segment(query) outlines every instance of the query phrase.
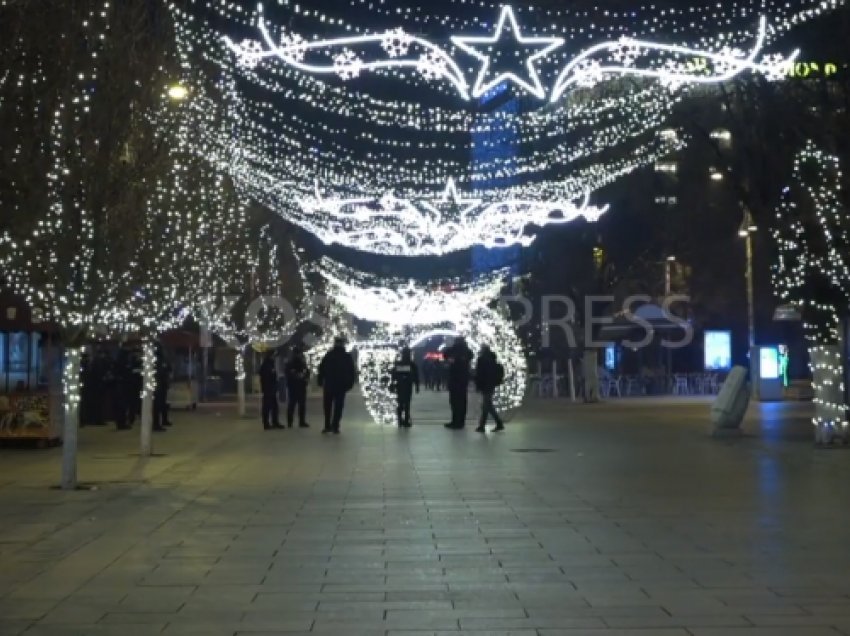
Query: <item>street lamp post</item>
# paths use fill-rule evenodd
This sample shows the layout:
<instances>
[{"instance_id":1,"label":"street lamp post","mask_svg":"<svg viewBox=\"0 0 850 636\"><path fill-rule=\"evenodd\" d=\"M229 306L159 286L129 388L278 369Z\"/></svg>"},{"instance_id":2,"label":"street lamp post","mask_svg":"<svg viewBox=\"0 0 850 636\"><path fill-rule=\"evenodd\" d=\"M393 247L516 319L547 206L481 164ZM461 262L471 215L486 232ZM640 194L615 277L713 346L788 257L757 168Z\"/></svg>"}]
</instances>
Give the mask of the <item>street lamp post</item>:
<instances>
[{"instance_id":1,"label":"street lamp post","mask_svg":"<svg viewBox=\"0 0 850 636\"><path fill-rule=\"evenodd\" d=\"M666 258L665 263L665 299L671 295L672 287L672 269L673 265L676 261L676 257L671 255Z\"/></svg>"},{"instance_id":2,"label":"street lamp post","mask_svg":"<svg viewBox=\"0 0 850 636\"><path fill-rule=\"evenodd\" d=\"M746 263L746 280L748 323L748 339L749 349L751 352L755 345L755 322L754 299L753 251L753 236L757 230L749 210L746 209L742 223L739 229L739 236L745 240Z\"/></svg>"}]
</instances>

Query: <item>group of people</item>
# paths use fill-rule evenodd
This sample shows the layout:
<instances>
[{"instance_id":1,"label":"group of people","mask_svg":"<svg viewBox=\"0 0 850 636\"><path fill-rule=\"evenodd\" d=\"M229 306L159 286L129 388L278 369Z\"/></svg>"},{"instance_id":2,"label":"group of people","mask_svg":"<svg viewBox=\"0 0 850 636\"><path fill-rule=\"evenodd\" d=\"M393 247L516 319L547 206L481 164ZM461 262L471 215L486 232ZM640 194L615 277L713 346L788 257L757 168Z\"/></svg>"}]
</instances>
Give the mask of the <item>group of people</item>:
<instances>
[{"instance_id":1,"label":"group of people","mask_svg":"<svg viewBox=\"0 0 850 636\"><path fill-rule=\"evenodd\" d=\"M318 383L323 389L324 427L323 434L339 434L346 395L353 387L356 381L356 370L354 360L346 348L345 339L337 338L332 349L323 358L318 369ZM306 401L310 370L303 352L300 348L296 346L292 351L284 366L284 375L287 391L287 426L292 429L295 415L297 409L299 428L309 428L306 418ZM279 422L278 387L278 374L273 352L266 356L259 370L262 395L262 422L265 430L286 428Z\"/></svg>"},{"instance_id":2,"label":"group of people","mask_svg":"<svg viewBox=\"0 0 850 636\"><path fill-rule=\"evenodd\" d=\"M473 354L463 337L458 337L453 344L444 351L444 357L448 365L448 385L451 419L444 427L454 430L464 429L468 407L468 390L471 378L473 379L477 390L482 396L479 424L475 431L484 434L489 415L492 416L496 425L494 432L504 431L504 424L495 407L494 400L495 391L504 381L504 369L491 349L486 345L482 345L475 365L474 377L471 368Z\"/></svg>"},{"instance_id":3,"label":"group of people","mask_svg":"<svg viewBox=\"0 0 850 636\"><path fill-rule=\"evenodd\" d=\"M471 379L482 396L482 405L477 432L484 433L488 419L491 415L496 425L494 432L504 431L504 424L494 405L494 393L504 380L504 369L491 349L486 345L482 345L473 369L472 365L474 356L463 337L459 337L444 351L451 420L445 427L456 431L465 428L468 405L468 392ZM323 388L324 434L339 434L346 396L356 383L356 366L343 338L337 338L332 349L322 358L318 371L318 385ZM396 395L397 421L399 428L412 427L411 408L414 392L420 392L420 372L409 347L403 347L392 368L390 376L390 389ZM310 370L302 350L295 347L284 365L284 377L288 395L287 426L292 429L296 410L300 428L309 428L306 418L306 398L310 375ZM279 422L278 389L278 373L273 352L269 353L262 364L259 371L262 394L262 422L265 430L286 428Z\"/></svg>"},{"instance_id":4,"label":"group of people","mask_svg":"<svg viewBox=\"0 0 850 636\"><path fill-rule=\"evenodd\" d=\"M143 384L142 356L139 350L123 344L113 358L104 348L99 348L92 357L84 353L81 362L81 381L80 425L102 426L113 420L117 431L131 430L136 419L141 417ZM171 369L160 346L155 349L155 366L154 370L155 388L153 394L153 431L164 432L171 424L168 415L168 392L171 375Z\"/></svg>"}]
</instances>

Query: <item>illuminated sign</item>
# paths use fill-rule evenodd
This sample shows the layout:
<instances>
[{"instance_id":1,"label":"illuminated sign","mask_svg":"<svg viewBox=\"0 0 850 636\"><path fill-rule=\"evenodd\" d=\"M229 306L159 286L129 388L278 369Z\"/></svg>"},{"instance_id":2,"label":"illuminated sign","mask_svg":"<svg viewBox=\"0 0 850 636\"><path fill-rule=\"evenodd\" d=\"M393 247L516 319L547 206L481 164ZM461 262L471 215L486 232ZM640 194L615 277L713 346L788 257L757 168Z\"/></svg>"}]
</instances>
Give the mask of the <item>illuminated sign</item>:
<instances>
[{"instance_id":1,"label":"illuminated sign","mask_svg":"<svg viewBox=\"0 0 850 636\"><path fill-rule=\"evenodd\" d=\"M614 371L616 368L616 345L611 344L606 347L605 352L605 368L610 371Z\"/></svg>"},{"instance_id":2,"label":"illuminated sign","mask_svg":"<svg viewBox=\"0 0 850 636\"><path fill-rule=\"evenodd\" d=\"M731 331L706 331L704 335L704 365L706 370L727 370L731 368L732 364L731 341Z\"/></svg>"},{"instance_id":3,"label":"illuminated sign","mask_svg":"<svg viewBox=\"0 0 850 636\"><path fill-rule=\"evenodd\" d=\"M759 367L761 379L768 380L772 380L779 379L781 374L779 351L777 347L764 347L759 349Z\"/></svg>"}]
</instances>

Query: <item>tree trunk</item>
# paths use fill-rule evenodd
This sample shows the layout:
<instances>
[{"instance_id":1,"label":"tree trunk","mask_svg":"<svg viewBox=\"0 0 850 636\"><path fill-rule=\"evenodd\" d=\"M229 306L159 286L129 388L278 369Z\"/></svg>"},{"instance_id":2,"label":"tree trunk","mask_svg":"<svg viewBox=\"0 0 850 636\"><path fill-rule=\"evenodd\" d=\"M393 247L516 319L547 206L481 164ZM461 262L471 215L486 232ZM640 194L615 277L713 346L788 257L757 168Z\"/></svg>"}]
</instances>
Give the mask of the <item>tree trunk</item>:
<instances>
[{"instance_id":1,"label":"tree trunk","mask_svg":"<svg viewBox=\"0 0 850 636\"><path fill-rule=\"evenodd\" d=\"M75 490L77 486L77 467L80 389L80 368L82 349L75 347L67 347L66 352L63 379L63 399L64 409L63 432L61 486L62 490Z\"/></svg>"},{"instance_id":2,"label":"tree trunk","mask_svg":"<svg viewBox=\"0 0 850 636\"><path fill-rule=\"evenodd\" d=\"M245 358L244 352L241 349L236 352L236 372L238 399L238 414L240 418L245 418L247 413L246 404L246 381Z\"/></svg>"},{"instance_id":3,"label":"tree trunk","mask_svg":"<svg viewBox=\"0 0 850 636\"><path fill-rule=\"evenodd\" d=\"M841 348L838 344L817 345L813 344L809 347L810 362L812 370L816 412L813 422L815 426L815 442L819 445L829 445L836 441L848 442L847 406L843 390L843 369Z\"/></svg>"},{"instance_id":4,"label":"tree trunk","mask_svg":"<svg viewBox=\"0 0 850 636\"><path fill-rule=\"evenodd\" d=\"M152 341L146 339L143 344L143 384L140 432L140 455L147 458L153 454L152 439L153 417L153 395L156 383L155 376L155 365L154 346Z\"/></svg>"}]
</instances>

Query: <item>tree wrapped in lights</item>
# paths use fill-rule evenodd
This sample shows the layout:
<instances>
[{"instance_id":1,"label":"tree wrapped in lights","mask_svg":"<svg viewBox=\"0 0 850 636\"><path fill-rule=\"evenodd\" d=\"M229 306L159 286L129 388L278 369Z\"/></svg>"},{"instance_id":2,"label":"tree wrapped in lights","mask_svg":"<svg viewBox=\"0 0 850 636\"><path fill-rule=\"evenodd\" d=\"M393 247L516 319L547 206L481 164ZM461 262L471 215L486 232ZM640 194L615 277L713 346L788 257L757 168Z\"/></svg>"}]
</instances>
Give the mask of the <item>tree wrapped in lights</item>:
<instances>
[{"instance_id":1,"label":"tree wrapped in lights","mask_svg":"<svg viewBox=\"0 0 850 636\"><path fill-rule=\"evenodd\" d=\"M804 330L808 340L817 412L814 419L817 443L827 444L836 439L848 442L848 407L845 396L842 358L843 324L850 310L850 218L847 213L847 202L840 160L809 142L798 154L795 160L792 185L784 190L773 233L778 249L778 259L774 269L774 283L783 301L802 309Z\"/></svg>"},{"instance_id":2,"label":"tree wrapped in lights","mask_svg":"<svg viewBox=\"0 0 850 636\"><path fill-rule=\"evenodd\" d=\"M161 4L137 0L119 3L84 0L72 3L34 2L1 4L0 25L5 74L0 79L0 123L15 136L3 147L4 169L0 186L0 259L4 283L61 328L66 351L63 487L73 488L76 483L76 416L79 382L74 380L82 345L93 338L140 335L145 342L145 366L142 453L151 453L150 435L153 340L161 330L182 323L190 309L206 297L230 294L246 271L245 207L217 161L200 162L185 142L198 135L190 106L196 98L205 108L204 130L221 130L221 110L206 82L181 64L174 51L170 15ZM183 79L191 90L174 82Z\"/></svg>"},{"instance_id":3,"label":"tree wrapped in lights","mask_svg":"<svg viewBox=\"0 0 850 636\"><path fill-rule=\"evenodd\" d=\"M78 371L81 347L92 336L114 336L138 330L157 318L139 306L154 304L159 312L169 300L161 298L141 302L135 273L138 269L139 245L147 220L140 212L156 191L158 179L169 171L170 129L159 124L173 117L166 93L176 61L168 45L150 45L168 41L168 14L144 1L115 4L106 1L83 0L71 3L46 2L3 3L0 9L0 46L5 67L0 86L0 124L11 138L3 147L3 173L0 185L0 260L5 284L60 328L66 350L63 488L76 488L76 407L79 382L72 379Z\"/></svg>"}]
</instances>

